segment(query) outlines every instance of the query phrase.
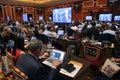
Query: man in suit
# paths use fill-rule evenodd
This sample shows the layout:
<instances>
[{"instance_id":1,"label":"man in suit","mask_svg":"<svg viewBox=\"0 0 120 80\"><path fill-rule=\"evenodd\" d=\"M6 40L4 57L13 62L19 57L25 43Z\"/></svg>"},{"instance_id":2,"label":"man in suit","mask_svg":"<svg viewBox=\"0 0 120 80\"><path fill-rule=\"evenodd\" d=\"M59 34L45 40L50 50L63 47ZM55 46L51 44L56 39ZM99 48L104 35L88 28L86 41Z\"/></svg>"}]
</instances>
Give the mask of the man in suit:
<instances>
[{"instance_id":1,"label":"man in suit","mask_svg":"<svg viewBox=\"0 0 120 80\"><path fill-rule=\"evenodd\" d=\"M17 67L27 75L30 79L31 80L57 80L55 74L56 76L56 68L60 65L60 61L57 60L53 62L53 66L55 67L51 68L47 67L43 64L42 63L42 59L45 58L47 58L45 57L49 55L45 55L48 53L43 54L40 58L39 56L42 48L42 42L38 40L32 40L27 47L28 51L28 53L24 54L22 54L20 55L16 64Z\"/></svg>"}]
</instances>

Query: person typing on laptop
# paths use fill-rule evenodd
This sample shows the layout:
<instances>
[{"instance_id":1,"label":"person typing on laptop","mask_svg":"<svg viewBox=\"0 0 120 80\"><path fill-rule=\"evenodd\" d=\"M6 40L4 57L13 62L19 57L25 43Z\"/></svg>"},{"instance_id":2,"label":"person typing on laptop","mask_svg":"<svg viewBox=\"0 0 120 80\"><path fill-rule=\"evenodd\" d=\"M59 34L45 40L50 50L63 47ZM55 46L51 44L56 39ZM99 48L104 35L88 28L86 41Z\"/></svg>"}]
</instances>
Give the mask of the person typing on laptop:
<instances>
[{"instance_id":1,"label":"person typing on laptop","mask_svg":"<svg viewBox=\"0 0 120 80\"><path fill-rule=\"evenodd\" d=\"M46 67L42 62L42 59L47 57L47 53L45 51L45 55L44 53L40 58L40 54L42 47L42 42L36 39L37 40L34 40L30 41L29 45L27 47L28 51L29 52L25 54L21 54L17 61L16 66L27 75L30 79L31 80L59 80L56 76L57 69L56 71L56 68L62 63L58 60L54 60L53 65L53 67L51 68Z\"/></svg>"}]
</instances>

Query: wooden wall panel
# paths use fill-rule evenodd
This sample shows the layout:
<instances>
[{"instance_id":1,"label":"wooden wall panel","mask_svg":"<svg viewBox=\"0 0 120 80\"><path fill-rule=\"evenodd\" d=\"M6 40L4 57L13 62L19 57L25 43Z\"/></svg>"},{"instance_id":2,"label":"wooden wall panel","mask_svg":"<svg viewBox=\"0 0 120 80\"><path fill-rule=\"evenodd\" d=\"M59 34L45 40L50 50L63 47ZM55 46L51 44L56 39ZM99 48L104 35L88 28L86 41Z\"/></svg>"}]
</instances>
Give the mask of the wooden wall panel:
<instances>
[{"instance_id":1,"label":"wooden wall panel","mask_svg":"<svg viewBox=\"0 0 120 80\"><path fill-rule=\"evenodd\" d=\"M23 12L21 13L16 13L15 11L15 7L17 6L11 5L4 5L3 8L3 12L0 12L0 20L1 22L3 16L6 20L7 16L8 16L12 19L10 20L22 20L22 14L25 13L31 14L33 15L33 19L38 20L39 18L39 16L43 16L45 20L48 20L49 16L53 15L52 14L52 10L55 8L71 7L72 7L72 20L79 20L86 19L84 18L88 15L91 15L92 12L94 14L92 14L93 16L97 14L99 11L100 10L102 10L104 12L114 12L112 11L116 12L120 12L120 6L111 7L107 7L107 0L87 0L89 1L85 1L81 3L82 2L77 2L77 4L80 4L81 6L80 10L74 10L74 6L76 3L62 4L60 5L53 6L49 7L51 6L45 8L43 13L42 14L38 13L37 12L36 8L34 7L24 6L20 6L23 7Z\"/></svg>"},{"instance_id":2,"label":"wooden wall panel","mask_svg":"<svg viewBox=\"0 0 120 80\"><path fill-rule=\"evenodd\" d=\"M37 8L35 8L35 20L39 20L39 16L43 16L43 17L44 19L44 15L43 15L44 11L41 12L43 13L38 13L37 10Z\"/></svg>"},{"instance_id":3,"label":"wooden wall panel","mask_svg":"<svg viewBox=\"0 0 120 80\"><path fill-rule=\"evenodd\" d=\"M2 18L5 19L4 10L4 6L1 5L0 6L2 6L2 11L0 13L0 23L2 20Z\"/></svg>"},{"instance_id":4,"label":"wooden wall panel","mask_svg":"<svg viewBox=\"0 0 120 80\"><path fill-rule=\"evenodd\" d=\"M11 5L5 5L5 14L6 14L5 18L7 18L9 16L11 20L13 20L13 16L12 7Z\"/></svg>"},{"instance_id":5,"label":"wooden wall panel","mask_svg":"<svg viewBox=\"0 0 120 80\"><path fill-rule=\"evenodd\" d=\"M26 13L34 13L34 8L32 7L25 7L24 9Z\"/></svg>"},{"instance_id":6,"label":"wooden wall panel","mask_svg":"<svg viewBox=\"0 0 120 80\"><path fill-rule=\"evenodd\" d=\"M107 4L107 0L98 0L96 1L97 5L98 6L106 6Z\"/></svg>"},{"instance_id":7,"label":"wooden wall panel","mask_svg":"<svg viewBox=\"0 0 120 80\"><path fill-rule=\"evenodd\" d=\"M88 1L84 1L83 3L83 7L93 7L94 5L94 0L90 0Z\"/></svg>"},{"instance_id":8,"label":"wooden wall panel","mask_svg":"<svg viewBox=\"0 0 120 80\"><path fill-rule=\"evenodd\" d=\"M81 20L82 18L82 9L78 10L73 10L73 18L71 19L76 20Z\"/></svg>"},{"instance_id":9,"label":"wooden wall panel","mask_svg":"<svg viewBox=\"0 0 120 80\"><path fill-rule=\"evenodd\" d=\"M22 16L24 12L24 7L20 6L13 6L13 10L14 20L22 21L23 20ZM16 7L22 7L23 9L23 11L18 13L17 11L16 13Z\"/></svg>"},{"instance_id":10,"label":"wooden wall panel","mask_svg":"<svg viewBox=\"0 0 120 80\"><path fill-rule=\"evenodd\" d=\"M4 13L0 12L0 21L2 21L3 14Z\"/></svg>"}]
</instances>

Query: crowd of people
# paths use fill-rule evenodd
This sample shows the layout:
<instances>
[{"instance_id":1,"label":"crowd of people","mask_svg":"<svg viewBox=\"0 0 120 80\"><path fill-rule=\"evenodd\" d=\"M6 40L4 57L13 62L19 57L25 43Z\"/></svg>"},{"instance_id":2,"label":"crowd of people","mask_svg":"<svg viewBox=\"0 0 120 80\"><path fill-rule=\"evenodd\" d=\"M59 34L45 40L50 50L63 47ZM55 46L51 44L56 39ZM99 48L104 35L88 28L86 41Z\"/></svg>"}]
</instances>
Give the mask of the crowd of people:
<instances>
[{"instance_id":1,"label":"crowd of people","mask_svg":"<svg viewBox=\"0 0 120 80\"><path fill-rule=\"evenodd\" d=\"M57 31L62 24L56 24L51 21L30 21L26 23L22 22L14 21L10 21L12 22L1 22L0 25L0 55L5 56L5 50L9 51L14 57L14 60L17 67L21 70L32 80L57 80L62 79L56 75L57 71L57 66L58 68L61 63L61 62L57 60L53 62L54 67L53 68L49 68L41 63L43 59L48 57L49 53L46 52L41 54L41 52L42 46L45 40L39 35L42 34L52 36L56 38L58 38ZM81 39L86 37L90 39L92 39L94 35L94 40L97 40L101 42L105 40L110 41L110 42L115 44L115 48L114 49L117 47L118 48L120 47L119 44L119 38L116 33L117 32L119 32L119 28L120 24L119 22L114 23L108 22L90 21L74 21L70 24L68 24L62 25L63 26L64 26L65 34L68 36L76 36ZM120 62L120 53L116 55L113 51L113 56L110 57L112 57L111 59L112 61L114 57L117 62ZM104 37L104 33L105 35L107 34L111 36L109 37ZM59 27L55 27L56 25L59 26ZM80 31L79 28L82 28ZM24 46L27 45L26 47ZM61 49L61 46L60 47Z\"/></svg>"}]
</instances>

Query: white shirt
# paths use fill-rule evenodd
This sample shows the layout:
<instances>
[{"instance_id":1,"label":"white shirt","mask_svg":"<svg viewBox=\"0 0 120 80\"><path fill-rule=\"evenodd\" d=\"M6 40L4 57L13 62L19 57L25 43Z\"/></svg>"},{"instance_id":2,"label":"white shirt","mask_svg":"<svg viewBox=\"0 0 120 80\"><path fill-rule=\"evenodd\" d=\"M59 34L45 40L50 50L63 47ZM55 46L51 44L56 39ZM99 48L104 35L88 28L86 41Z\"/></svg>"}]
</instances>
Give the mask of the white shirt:
<instances>
[{"instance_id":1,"label":"white shirt","mask_svg":"<svg viewBox=\"0 0 120 80\"><path fill-rule=\"evenodd\" d=\"M106 34L107 33L113 35L117 38L116 34L114 30L106 30L102 32L104 33L102 34Z\"/></svg>"}]
</instances>

